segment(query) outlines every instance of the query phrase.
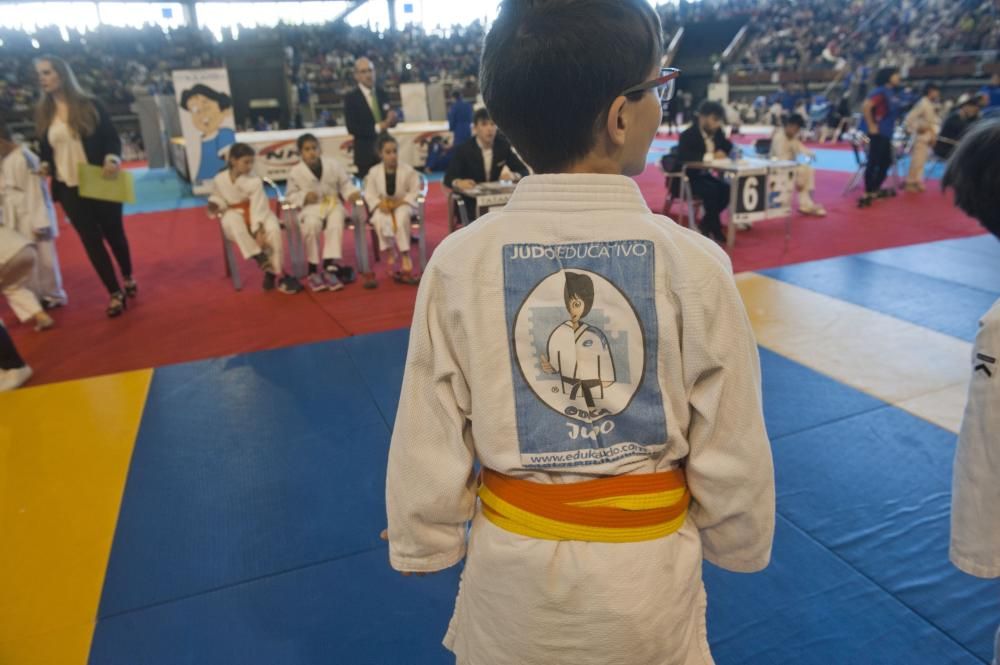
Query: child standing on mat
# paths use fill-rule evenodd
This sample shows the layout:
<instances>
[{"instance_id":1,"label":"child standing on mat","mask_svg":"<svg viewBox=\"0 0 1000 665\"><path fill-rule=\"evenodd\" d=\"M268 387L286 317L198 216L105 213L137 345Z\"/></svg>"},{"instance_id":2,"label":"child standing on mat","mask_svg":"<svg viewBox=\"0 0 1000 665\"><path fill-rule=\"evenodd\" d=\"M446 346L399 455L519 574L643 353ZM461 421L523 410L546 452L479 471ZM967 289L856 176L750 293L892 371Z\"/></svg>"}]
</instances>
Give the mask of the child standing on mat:
<instances>
[{"instance_id":1,"label":"child standing on mat","mask_svg":"<svg viewBox=\"0 0 1000 665\"><path fill-rule=\"evenodd\" d=\"M420 183L418 173L410 166L400 161L398 155L398 142L390 135L384 132L377 141L377 153L381 159L380 163L370 169L365 179L365 200L371 212L371 222L376 231L380 251L390 251L389 268L390 274L395 281L405 284L416 285L420 279L413 274L413 263L410 255L411 233L411 218L420 194ZM402 264L398 272L395 267L397 260Z\"/></svg>"},{"instance_id":2,"label":"child standing on mat","mask_svg":"<svg viewBox=\"0 0 1000 665\"><path fill-rule=\"evenodd\" d=\"M264 272L263 290L272 290L276 287L281 293L292 294L300 292L303 287L295 277L282 274L283 244L280 223L273 213L263 187L263 181L253 174L255 152L251 146L243 143L234 143L227 156L227 167L212 179L213 193L209 196L208 209L209 215L220 216L220 222L226 238L238 246L244 259L253 259Z\"/></svg>"},{"instance_id":3,"label":"child standing on mat","mask_svg":"<svg viewBox=\"0 0 1000 665\"><path fill-rule=\"evenodd\" d=\"M775 515L773 468L762 412L759 359L753 335L725 253L713 242L651 211L632 176L641 174L679 71L660 67L663 47L658 16L646 0L504 0L484 44L480 78L483 97L493 119L536 174L522 179L507 205L444 239L424 272L417 298L400 401L389 454L386 490L390 565L405 574L426 574L465 562L455 608L444 642L461 664L690 665L710 663L702 559L739 573L761 570L769 562ZM568 321L573 343L550 340ZM566 390L567 377L581 386Z\"/></svg>"},{"instance_id":4,"label":"child standing on mat","mask_svg":"<svg viewBox=\"0 0 1000 665\"><path fill-rule=\"evenodd\" d=\"M972 355L972 378L954 462L951 528L950 559L963 572L982 578L1000 578L1000 300L981 320ZM1000 239L1000 119L979 124L964 136L949 161L942 183L954 189L956 204ZM1000 628L997 628L994 665L1000 665Z\"/></svg>"},{"instance_id":5,"label":"child standing on mat","mask_svg":"<svg viewBox=\"0 0 1000 665\"><path fill-rule=\"evenodd\" d=\"M41 165L38 157L28 149L15 142L5 122L0 121L0 197L3 207L2 223L34 242L37 255L36 271L31 285L44 307L49 309L67 304L67 296L62 284L62 278L55 243L58 231L54 206L45 180L40 174Z\"/></svg>"},{"instance_id":6,"label":"child standing on mat","mask_svg":"<svg viewBox=\"0 0 1000 665\"><path fill-rule=\"evenodd\" d=\"M344 286L338 276L347 276L345 268L338 264L342 259L342 246L345 224L345 211L342 202L348 200L355 204L361 200L361 193L354 185L349 174L337 160L322 156L319 141L314 135L306 133L299 137L297 141L301 161L292 168L288 178L287 195L289 202L301 209L299 217L309 268L308 285L312 291L339 290ZM321 267L319 246L321 236L323 246Z\"/></svg>"}]
</instances>

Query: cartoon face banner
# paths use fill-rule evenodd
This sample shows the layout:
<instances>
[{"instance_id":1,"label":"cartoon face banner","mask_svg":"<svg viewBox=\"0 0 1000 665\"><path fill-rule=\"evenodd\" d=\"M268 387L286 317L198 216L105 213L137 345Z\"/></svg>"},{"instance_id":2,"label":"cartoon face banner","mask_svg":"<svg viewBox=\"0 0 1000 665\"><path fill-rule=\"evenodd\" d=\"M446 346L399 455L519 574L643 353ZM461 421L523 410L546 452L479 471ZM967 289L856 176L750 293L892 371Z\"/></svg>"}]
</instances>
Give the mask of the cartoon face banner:
<instances>
[{"instance_id":1,"label":"cartoon face banner","mask_svg":"<svg viewBox=\"0 0 1000 665\"><path fill-rule=\"evenodd\" d=\"M236 141L235 128L228 76L226 68L196 70L176 70L172 73L181 119L181 126L187 151L187 161L195 193L205 193L208 183L224 166L228 148Z\"/></svg>"},{"instance_id":2,"label":"cartoon face banner","mask_svg":"<svg viewBox=\"0 0 1000 665\"><path fill-rule=\"evenodd\" d=\"M517 425L523 467L530 468L589 467L659 452L667 440L664 406L657 378L658 328L654 297L654 247L650 241L618 241L596 243L552 245L516 244L503 247L506 318L511 346Z\"/></svg>"}]
</instances>

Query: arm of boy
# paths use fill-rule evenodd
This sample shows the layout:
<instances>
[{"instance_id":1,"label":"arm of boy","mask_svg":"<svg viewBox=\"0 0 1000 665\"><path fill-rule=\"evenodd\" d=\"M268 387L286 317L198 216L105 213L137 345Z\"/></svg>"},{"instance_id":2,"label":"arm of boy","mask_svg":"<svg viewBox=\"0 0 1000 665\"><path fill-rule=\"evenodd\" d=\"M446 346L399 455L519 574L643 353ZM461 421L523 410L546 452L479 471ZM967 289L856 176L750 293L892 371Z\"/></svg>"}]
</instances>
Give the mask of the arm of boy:
<instances>
[{"instance_id":1,"label":"arm of boy","mask_svg":"<svg viewBox=\"0 0 1000 665\"><path fill-rule=\"evenodd\" d=\"M688 432L690 451L686 467L687 481L692 497L690 516L700 533L706 560L734 572L752 572L763 569L769 562L775 522L775 491L771 450L763 419L759 357L750 322L732 276L728 258L720 256L720 269L699 284L691 283L681 299L685 324L682 344L691 416Z\"/></svg>"},{"instance_id":2,"label":"arm of boy","mask_svg":"<svg viewBox=\"0 0 1000 665\"><path fill-rule=\"evenodd\" d=\"M344 167L338 163L337 168L338 170L336 175L338 191L343 200L357 203L363 198L361 192L355 185L352 177Z\"/></svg>"},{"instance_id":3,"label":"arm of boy","mask_svg":"<svg viewBox=\"0 0 1000 665\"><path fill-rule=\"evenodd\" d=\"M413 207L417 206L420 193L420 183L419 176L415 170L411 169L407 169L407 176L404 185L401 200Z\"/></svg>"},{"instance_id":4,"label":"arm of boy","mask_svg":"<svg viewBox=\"0 0 1000 665\"><path fill-rule=\"evenodd\" d=\"M364 199L369 209L375 209L379 204L381 200L375 181L376 180L374 172L374 168L365 179L364 184Z\"/></svg>"},{"instance_id":5,"label":"arm of boy","mask_svg":"<svg viewBox=\"0 0 1000 665\"><path fill-rule=\"evenodd\" d=\"M401 394L389 455L386 485L386 496L390 565L398 571L421 573L443 570L461 561L466 552L466 524L473 517L476 499L476 478L474 472L474 446L471 434L471 395L462 370L462 325L456 309L448 306L447 282L432 262L422 278L417 297Z\"/></svg>"},{"instance_id":6,"label":"arm of boy","mask_svg":"<svg viewBox=\"0 0 1000 665\"><path fill-rule=\"evenodd\" d=\"M293 169L287 180L286 195L286 200L293 206L300 208L308 204L316 202L317 198L315 194L309 191L302 184L296 176ZM309 201L311 193L313 200Z\"/></svg>"}]
</instances>

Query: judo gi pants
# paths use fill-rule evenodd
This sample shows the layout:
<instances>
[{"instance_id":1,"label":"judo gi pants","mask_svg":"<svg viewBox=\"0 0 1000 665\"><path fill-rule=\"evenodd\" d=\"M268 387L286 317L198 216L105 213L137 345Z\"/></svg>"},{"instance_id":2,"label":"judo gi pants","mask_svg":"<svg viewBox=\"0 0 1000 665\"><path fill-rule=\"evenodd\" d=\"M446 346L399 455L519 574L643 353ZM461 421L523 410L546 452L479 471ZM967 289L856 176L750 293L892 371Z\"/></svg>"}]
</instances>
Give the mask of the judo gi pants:
<instances>
[{"instance_id":1,"label":"judo gi pants","mask_svg":"<svg viewBox=\"0 0 1000 665\"><path fill-rule=\"evenodd\" d=\"M879 191L887 176L892 163L892 146L890 138L878 134L870 136L868 159L865 172L865 192L873 195Z\"/></svg>"},{"instance_id":2,"label":"judo gi pants","mask_svg":"<svg viewBox=\"0 0 1000 665\"><path fill-rule=\"evenodd\" d=\"M224 234L227 239L237 245L244 259L248 259L261 253L263 249L247 228L243 214L236 210L228 210L222 216L221 223ZM268 217L263 221L264 243L272 249L271 260L271 266L275 274L282 274L282 268L284 251L282 234L280 225L274 217Z\"/></svg>"},{"instance_id":3,"label":"judo gi pants","mask_svg":"<svg viewBox=\"0 0 1000 665\"><path fill-rule=\"evenodd\" d=\"M379 242L379 251L386 251L393 239L399 251L404 252L410 250L411 238L411 221L413 210L408 204L403 204L395 210L396 228L393 230L393 216L389 213L376 209L371 216L371 223L375 227Z\"/></svg>"},{"instance_id":4,"label":"judo gi pants","mask_svg":"<svg viewBox=\"0 0 1000 665\"><path fill-rule=\"evenodd\" d=\"M61 272L54 240L39 240L35 242L37 253L37 260L35 280L35 289L38 296L65 304L68 299L62 284Z\"/></svg>"},{"instance_id":5,"label":"judo gi pants","mask_svg":"<svg viewBox=\"0 0 1000 665\"><path fill-rule=\"evenodd\" d=\"M123 225L121 204L80 197L78 188L66 186L58 182L54 192L80 237L90 261L108 292L115 293L121 290L107 246L111 251L123 277L128 278L132 277L132 266L129 246Z\"/></svg>"},{"instance_id":6,"label":"judo gi pants","mask_svg":"<svg viewBox=\"0 0 1000 665\"><path fill-rule=\"evenodd\" d=\"M308 263L313 264L319 264L321 256L320 251L320 240L322 236L322 259L338 260L342 259L342 246L345 223L345 213L343 207L338 205L327 213L325 219L322 215L322 208L320 204L312 204L303 207L299 216L299 221Z\"/></svg>"},{"instance_id":7,"label":"judo gi pants","mask_svg":"<svg viewBox=\"0 0 1000 665\"><path fill-rule=\"evenodd\" d=\"M910 166L906 180L908 184L917 184L923 182L924 169L929 156L932 143L931 138L934 136L932 132L927 132L917 135L912 146L910 157Z\"/></svg>"},{"instance_id":8,"label":"judo gi pants","mask_svg":"<svg viewBox=\"0 0 1000 665\"><path fill-rule=\"evenodd\" d=\"M814 207L815 203L810 195L815 188L815 178L814 169L805 163L797 167L796 173L795 184L798 195L798 205L800 209Z\"/></svg>"},{"instance_id":9,"label":"judo gi pants","mask_svg":"<svg viewBox=\"0 0 1000 665\"><path fill-rule=\"evenodd\" d=\"M36 268L37 252L34 246L26 246L0 267L0 289L19 320L23 322L28 320L41 311L42 307L35 294L29 287L33 282Z\"/></svg>"},{"instance_id":10,"label":"judo gi pants","mask_svg":"<svg viewBox=\"0 0 1000 665\"><path fill-rule=\"evenodd\" d=\"M706 231L721 231L721 213L729 206L730 198L730 185L719 179L707 174L699 174L690 177L690 184L693 196L702 200L705 212L701 225Z\"/></svg>"},{"instance_id":11,"label":"judo gi pants","mask_svg":"<svg viewBox=\"0 0 1000 665\"><path fill-rule=\"evenodd\" d=\"M17 369L25 366L25 363L19 354L6 328L0 322L0 370L6 370Z\"/></svg>"}]
</instances>

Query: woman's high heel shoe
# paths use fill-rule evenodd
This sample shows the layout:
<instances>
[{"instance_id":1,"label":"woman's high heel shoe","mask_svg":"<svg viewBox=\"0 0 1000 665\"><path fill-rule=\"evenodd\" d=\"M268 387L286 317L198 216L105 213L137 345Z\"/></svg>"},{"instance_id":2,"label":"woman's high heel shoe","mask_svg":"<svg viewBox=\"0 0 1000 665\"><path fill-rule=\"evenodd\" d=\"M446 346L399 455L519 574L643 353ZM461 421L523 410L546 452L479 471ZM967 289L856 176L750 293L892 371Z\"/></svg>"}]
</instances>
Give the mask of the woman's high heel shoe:
<instances>
[{"instance_id":1,"label":"woman's high heel shoe","mask_svg":"<svg viewBox=\"0 0 1000 665\"><path fill-rule=\"evenodd\" d=\"M109 318L114 318L119 316L124 312L127 307L127 299L125 295L121 290L112 295L108 306L106 310L106 313Z\"/></svg>"},{"instance_id":2,"label":"woman's high heel shoe","mask_svg":"<svg viewBox=\"0 0 1000 665\"><path fill-rule=\"evenodd\" d=\"M130 278L125 279L123 284L124 288L125 295L129 298L134 298L137 296L138 286L134 279Z\"/></svg>"}]
</instances>

